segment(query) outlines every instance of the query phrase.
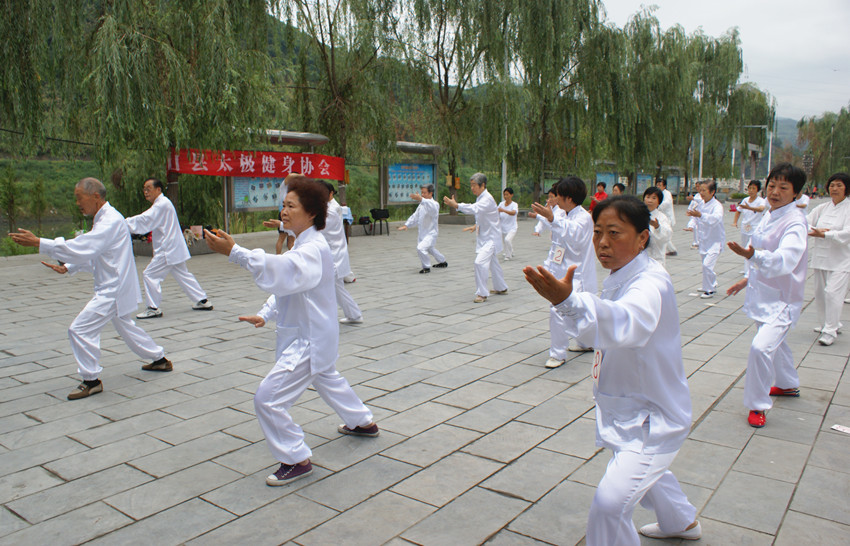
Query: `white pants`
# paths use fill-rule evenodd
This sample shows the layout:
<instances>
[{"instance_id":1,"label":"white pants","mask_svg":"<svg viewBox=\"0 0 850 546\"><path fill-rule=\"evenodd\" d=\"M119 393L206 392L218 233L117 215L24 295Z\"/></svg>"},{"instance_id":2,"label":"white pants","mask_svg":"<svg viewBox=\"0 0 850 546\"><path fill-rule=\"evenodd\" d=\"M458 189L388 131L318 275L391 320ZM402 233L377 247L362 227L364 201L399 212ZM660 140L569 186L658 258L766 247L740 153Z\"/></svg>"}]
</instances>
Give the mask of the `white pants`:
<instances>
[{"instance_id":1,"label":"white pants","mask_svg":"<svg viewBox=\"0 0 850 546\"><path fill-rule=\"evenodd\" d=\"M841 326L840 320L844 299L850 279L850 272L840 271L830 271L819 269L813 269L814 283L814 292L818 324L823 328L823 333L836 336L838 330Z\"/></svg>"},{"instance_id":2,"label":"white pants","mask_svg":"<svg viewBox=\"0 0 850 546\"><path fill-rule=\"evenodd\" d=\"M446 261L445 257L435 248L436 237L432 236L427 236L417 243L417 252L423 268L431 268L431 263L430 256L433 256L438 264Z\"/></svg>"},{"instance_id":3,"label":"white pants","mask_svg":"<svg viewBox=\"0 0 850 546\"><path fill-rule=\"evenodd\" d=\"M790 314L786 308L774 322L767 323L757 322L758 330L753 339L748 358L743 401L744 406L751 410L763 411L771 408L773 403L769 393L771 385L786 389L799 388L799 379L790 348L786 340L792 325Z\"/></svg>"},{"instance_id":4,"label":"white pants","mask_svg":"<svg viewBox=\"0 0 850 546\"><path fill-rule=\"evenodd\" d=\"M516 235L517 231L516 229L504 234L504 240L503 244L504 250L504 255L507 260L513 258L513 250L512 243Z\"/></svg>"},{"instance_id":5,"label":"white pants","mask_svg":"<svg viewBox=\"0 0 850 546\"><path fill-rule=\"evenodd\" d=\"M566 331L566 326L565 319L550 306L549 326L550 330L550 345L549 356L555 359L562 360L566 359L570 338ZM567 273L559 268L546 268L559 279ZM573 288L575 292L582 292L582 285L580 281L574 281ZM578 345L584 347L576 341Z\"/></svg>"},{"instance_id":6,"label":"white pants","mask_svg":"<svg viewBox=\"0 0 850 546\"><path fill-rule=\"evenodd\" d=\"M143 279L145 287L147 307L159 308L162 299L161 286L162 281L170 274L194 304L208 297L195 278L188 270L185 262L168 266L164 255L156 254L143 273Z\"/></svg>"},{"instance_id":7,"label":"white pants","mask_svg":"<svg viewBox=\"0 0 850 546\"><path fill-rule=\"evenodd\" d=\"M313 454L304 441L304 434L300 426L294 423L288 410L311 384L315 387L320 396L340 417L346 426L350 428L369 425L373 419L372 413L362 402L345 379L334 369L314 375L311 371L308 357L290 371L284 366L276 365L260 384L254 396L255 411L269 448L276 460L282 463L292 465L310 458Z\"/></svg>"},{"instance_id":8,"label":"white pants","mask_svg":"<svg viewBox=\"0 0 850 546\"><path fill-rule=\"evenodd\" d=\"M476 295L484 297L490 296L487 284L488 275L492 275L493 289L499 291L507 290L508 288L504 278L502 268L498 261L495 251L495 247L492 242L488 242L476 251L476 257L474 262L474 266L476 285Z\"/></svg>"},{"instance_id":9,"label":"white pants","mask_svg":"<svg viewBox=\"0 0 850 546\"><path fill-rule=\"evenodd\" d=\"M643 506L654 511L661 530L670 533L682 531L695 521L696 509L689 502L674 475L668 469L678 452L652 455L627 451L615 451L599 484L593 499L588 519L586 539L587 546L640 546L640 539L631 518L638 502Z\"/></svg>"},{"instance_id":10,"label":"white pants","mask_svg":"<svg viewBox=\"0 0 850 546\"><path fill-rule=\"evenodd\" d=\"M670 252L677 253L677 249L674 244L671 238L666 244L664 251L665 254Z\"/></svg>"},{"instance_id":11,"label":"white pants","mask_svg":"<svg viewBox=\"0 0 850 546\"><path fill-rule=\"evenodd\" d=\"M157 345L149 335L132 320L132 313L122 317L117 317L117 307L113 304L112 311L105 315L100 314L92 310L94 300L91 300L77 316L69 328L68 333L72 351L78 365L78 372L84 380L93 380L97 379L102 369L99 363L101 353L100 348L101 331L110 320L115 329L127 345L135 354L144 359L152 362L164 357L164 349Z\"/></svg>"},{"instance_id":12,"label":"white pants","mask_svg":"<svg viewBox=\"0 0 850 546\"><path fill-rule=\"evenodd\" d=\"M338 306L342 308L345 317L351 319L357 319L362 317L362 313L358 305L346 289L344 285L344 278L335 278L335 286L336 298Z\"/></svg>"},{"instance_id":13,"label":"white pants","mask_svg":"<svg viewBox=\"0 0 850 546\"><path fill-rule=\"evenodd\" d=\"M705 252L700 251L702 258L702 290L706 292L714 292L717 286L715 269L720 253L719 249L715 251Z\"/></svg>"}]
</instances>

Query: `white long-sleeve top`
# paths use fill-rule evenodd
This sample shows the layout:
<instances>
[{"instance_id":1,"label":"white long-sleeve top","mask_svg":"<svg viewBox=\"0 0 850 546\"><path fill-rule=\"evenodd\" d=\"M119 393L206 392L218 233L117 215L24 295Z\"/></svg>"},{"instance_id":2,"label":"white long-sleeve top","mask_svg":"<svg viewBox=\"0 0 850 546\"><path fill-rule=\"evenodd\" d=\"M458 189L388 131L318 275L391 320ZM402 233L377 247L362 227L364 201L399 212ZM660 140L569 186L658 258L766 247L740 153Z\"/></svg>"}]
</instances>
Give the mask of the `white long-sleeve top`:
<instances>
[{"instance_id":1,"label":"white long-sleeve top","mask_svg":"<svg viewBox=\"0 0 850 546\"><path fill-rule=\"evenodd\" d=\"M333 369L338 356L339 330L335 289L335 279L333 258L327 240L312 226L297 236L292 249L281 255L268 254L261 249L249 250L235 244L228 260L239 265L252 274L259 289L272 293L258 314L267 322L276 319L277 333L276 362L291 370L299 363L304 354L309 354L311 371L315 374Z\"/></svg>"},{"instance_id":2,"label":"white long-sleeve top","mask_svg":"<svg viewBox=\"0 0 850 546\"><path fill-rule=\"evenodd\" d=\"M548 256L543 265L558 278L562 278L570 265L577 264L574 280L580 282L578 290L596 293L598 286L595 267L595 252L592 241L593 235L593 223L591 215L581 206L576 206L568 213L559 208L550 225L552 233L552 242ZM560 264L555 262L556 256L560 253L563 248L563 258Z\"/></svg>"},{"instance_id":3,"label":"white long-sleeve top","mask_svg":"<svg viewBox=\"0 0 850 546\"><path fill-rule=\"evenodd\" d=\"M334 264L337 278L343 278L352 274L343 223L341 207L334 198L328 202L326 221L326 226L321 232L327 241L333 256Z\"/></svg>"},{"instance_id":4,"label":"white long-sleeve top","mask_svg":"<svg viewBox=\"0 0 850 546\"><path fill-rule=\"evenodd\" d=\"M485 244L493 242L495 253L502 251L502 236L500 226L500 220L497 205L494 199L485 188L473 204L461 203L458 206L458 210L465 214L474 214L477 227L476 251L480 250Z\"/></svg>"},{"instance_id":5,"label":"white long-sleeve top","mask_svg":"<svg viewBox=\"0 0 850 546\"><path fill-rule=\"evenodd\" d=\"M534 229L534 233L540 234L544 231L551 230L551 225L547 219L541 215L537 215L537 222ZM558 214L559 211L562 211L558 205L553 205L552 208L553 216Z\"/></svg>"},{"instance_id":6,"label":"white long-sleeve top","mask_svg":"<svg viewBox=\"0 0 850 546\"><path fill-rule=\"evenodd\" d=\"M423 198L419 203L415 211L408 219L404 225L409 228L416 226L418 227L418 241L421 241L430 236L438 237L439 204L433 198Z\"/></svg>"},{"instance_id":7,"label":"white long-sleeve top","mask_svg":"<svg viewBox=\"0 0 850 546\"><path fill-rule=\"evenodd\" d=\"M758 212L743 208L738 209L740 212L739 223L742 233L749 235L753 233L765 212L769 207L766 199L760 196L756 196L751 202L749 196L741 201L741 204L756 208L760 207L764 207L764 211Z\"/></svg>"},{"instance_id":8,"label":"white long-sleeve top","mask_svg":"<svg viewBox=\"0 0 850 546\"><path fill-rule=\"evenodd\" d=\"M688 206L689 211L695 210L698 206L704 203L704 201L699 193L697 193L692 196L692 199ZM697 226L697 217L689 217L688 227L693 228Z\"/></svg>"},{"instance_id":9,"label":"white long-sleeve top","mask_svg":"<svg viewBox=\"0 0 850 546\"><path fill-rule=\"evenodd\" d=\"M672 228L666 215L662 213L660 207L650 212L650 219L658 221L659 225L657 228L650 225L650 236L649 243L646 249L648 255L663 265L666 263L666 246L672 238Z\"/></svg>"},{"instance_id":10,"label":"white long-sleeve top","mask_svg":"<svg viewBox=\"0 0 850 546\"><path fill-rule=\"evenodd\" d=\"M68 241L61 237L54 239L40 239L39 252L66 263L69 273L73 274L79 271L91 271L94 279L94 295L92 308L97 314L108 315L112 310L112 306L116 306L118 316L124 316L133 312L141 301L141 292L133 254L130 232L123 216L107 202L95 214L91 231L82 234Z\"/></svg>"},{"instance_id":11,"label":"white long-sleeve top","mask_svg":"<svg viewBox=\"0 0 850 546\"><path fill-rule=\"evenodd\" d=\"M152 239L154 255L164 255L167 264L174 265L182 263L190 259L190 255L178 218L175 208L170 200L161 193L155 200L150 208L141 214L125 219L131 233L141 234L152 232Z\"/></svg>"},{"instance_id":12,"label":"white long-sleeve top","mask_svg":"<svg viewBox=\"0 0 850 546\"><path fill-rule=\"evenodd\" d=\"M723 206L715 197L698 205L696 209L703 215L696 218L698 230L699 251L702 253L715 252L721 252L726 240L723 219L724 211Z\"/></svg>"},{"instance_id":13,"label":"white long-sleeve top","mask_svg":"<svg viewBox=\"0 0 850 546\"><path fill-rule=\"evenodd\" d=\"M748 279L743 310L749 318L761 322L771 322L778 318L785 308L789 307L792 323L796 322L800 315L803 301L807 268L807 222L803 211L791 203L780 208L766 212L751 237L750 244L755 250L753 257L748 260Z\"/></svg>"},{"instance_id":14,"label":"white long-sleeve top","mask_svg":"<svg viewBox=\"0 0 850 546\"><path fill-rule=\"evenodd\" d=\"M667 189L662 190L663 195L663 199L658 207L663 214L667 217L671 226L676 226L676 219L674 209L673 198L672 193Z\"/></svg>"},{"instance_id":15,"label":"white long-sleeve top","mask_svg":"<svg viewBox=\"0 0 850 546\"><path fill-rule=\"evenodd\" d=\"M689 433L691 422L691 400L682 361L679 316L675 293L670 276L662 266L641 252L630 262L604 280L600 297L587 292L574 292L563 302L555 306L555 311L565 318L567 333L583 344L597 349L598 381L594 385L594 397L596 401L597 446L614 449L654 454L672 452L679 449ZM643 423L649 419L649 434L644 436Z\"/></svg>"},{"instance_id":16,"label":"white long-sleeve top","mask_svg":"<svg viewBox=\"0 0 850 546\"><path fill-rule=\"evenodd\" d=\"M850 199L845 198L836 205L831 200L816 207L807 217L808 225L820 229L828 229L824 238L814 237L809 237L809 245L812 268L830 271L850 271Z\"/></svg>"},{"instance_id":17,"label":"white long-sleeve top","mask_svg":"<svg viewBox=\"0 0 850 546\"><path fill-rule=\"evenodd\" d=\"M516 214L512 215L504 212L499 212L501 230L503 234L507 234L518 229L517 223L518 217L518 212L519 208L517 203L514 201L508 206L504 200L498 204L498 208L501 208L512 211Z\"/></svg>"}]
</instances>

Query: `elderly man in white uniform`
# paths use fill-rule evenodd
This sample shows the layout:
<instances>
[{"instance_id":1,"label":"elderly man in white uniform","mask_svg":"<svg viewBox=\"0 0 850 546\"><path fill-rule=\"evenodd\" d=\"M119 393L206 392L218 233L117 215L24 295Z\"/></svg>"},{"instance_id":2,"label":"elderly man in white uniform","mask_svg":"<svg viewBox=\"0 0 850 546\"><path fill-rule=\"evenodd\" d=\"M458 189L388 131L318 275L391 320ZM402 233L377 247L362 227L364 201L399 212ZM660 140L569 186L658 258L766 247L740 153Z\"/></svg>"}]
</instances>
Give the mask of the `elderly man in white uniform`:
<instances>
[{"instance_id":1,"label":"elderly man in white uniform","mask_svg":"<svg viewBox=\"0 0 850 546\"><path fill-rule=\"evenodd\" d=\"M676 224L676 220L674 208L674 200L672 194L667 188L667 180L662 178L657 180L655 186L662 191L663 197L659 205L660 212L666 216L671 229L671 237L666 241L664 251L665 255L677 256L677 249L673 243L672 238L672 229Z\"/></svg>"},{"instance_id":2,"label":"elderly man in white uniform","mask_svg":"<svg viewBox=\"0 0 850 546\"><path fill-rule=\"evenodd\" d=\"M10 235L17 244L38 248L40 253L65 263L65 265L42 264L61 274L91 271L94 278L94 296L73 321L68 331L71 347L83 382L67 396L70 401L102 392L103 386L98 377L102 369L100 365L100 333L109 321L131 350L142 358L153 362L142 366L142 370L168 372L172 370L172 363L165 357L164 350L153 341L151 337L132 320L132 314L142 299L133 255L130 234L123 216L106 201L106 190L101 182L93 178L84 178L77 183L74 193L77 205L84 215L93 217L92 230L67 241L61 237L52 240L39 238L30 232L22 229Z\"/></svg>"},{"instance_id":3,"label":"elderly man in white uniform","mask_svg":"<svg viewBox=\"0 0 850 546\"><path fill-rule=\"evenodd\" d=\"M489 293L500 294L507 294L508 290L497 255L502 249L502 241L499 214L497 204L486 188L487 177L482 173L475 173L470 179L470 188L477 200L474 204L459 203L447 195L443 198L445 204L465 214L474 214L477 228L476 255L475 262L476 296L472 302L476 303L482 303L486 301ZM493 290L488 293L487 284L488 275L492 275Z\"/></svg>"},{"instance_id":4,"label":"elderly man in white uniform","mask_svg":"<svg viewBox=\"0 0 850 546\"><path fill-rule=\"evenodd\" d=\"M284 485L312 473L311 452L300 426L294 423L288 410L311 384L323 399L343 420L338 433L357 436L378 437L379 431L370 411L334 367L338 358L339 326L337 322L334 286L338 279L329 245L320 232L325 226L328 197L326 186L317 180L301 179L291 182L282 215L284 226L296 234L295 245L283 255L270 255L260 249L250 250L238 246L227 233L207 234L208 245L251 273L258 287L272 294L256 316L240 316L239 320L261 327L271 320L276 320L277 339L274 366L258 387L254 399L254 407L269 448L281 466L265 480L269 486Z\"/></svg>"},{"instance_id":5,"label":"elderly man in white uniform","mask_svg":"<svg viewBox=\"0 0 850 546\"><path fill-rule=\"evenodd\" d=\"M682 358L678 309L675 292L669 274L643 251L648 239L649 211L635 196L615 196L597 205L593 211L594 227L593 243L599 262L612 273L603 282L601 295L573 291L573 280L577 265L571 265L565 279L558 279L542 266L524 268L526 279L562 315L568 334L597 349L591 371L596 409L596 446L612 449L613 454L593 499L588 518L586 540L588 546L639 546L640 540L632 520L633 511L638 503L655 511L658 522L643 526L639 533L654 538L701 538L701 527L695 519L696 512L669 468L690 431L691 421L691 403Z\"/></svg>"},{"instance_id":6,"label":"elderly man in white uniform","mask_svg":"<svg viewBox=\"0 0 850 546\"><path fill-rule=\"evenodd\" d=\"M552 232L552 243L544 267L557 278L562 278L566 275L568 267L574 264L578 265L573 280L573 291L596 293L597 287L594 253L592 241L593 223L591 216L581 205L587 196L587 188L584 182L575 176L561 179L553 186L556 196L555 200L558 206L557 212L550 211L547 207L534 203L532 208L540 220ZM562 317L550 309L550 344L549 357L544 365L548 368L557 368L565 362L567 350L574 352L584 352L593 350L575 340L571 341Z\"/></svg>"},{"instance_id":7,"label":"elderly man in white uniform","mask_svg":"<svg viewBox=\"0 0 850 546\"><path fill-rule=\"evenodd\" d=\"M836 173L827 181L830 200L816 207L806 218L810 227L809 242L811 250L811 265L815 282L814 291L817 316L819 324L815 331L820 333L819 344L828 346L833 344L842 325L840 321L843 300L850 280L850 201L847 197L847 192L850 187L850 175L843 173Z\"/></svg>"},{"instance_id":8,"label":"elderly man in white uniform","mask_svg":"<svg viewBox=\"0 0 850 546\"><path fill-rule=\"evenodd\" d=\"M733 241L727 245L733 252L747 259L748 275L727 290L728 294L733 295L746 288L744 312L756 322L758 329L749 351L743 403L749 409L748 422L755 429L766 425L766 411L772 407L770 396L800 396L799 379L787 336L799 318L803 303L807 269L806 220L803 211L795 206L794 200L805 184L806 176L802 170L787 163L781 163L772 168L767 178L766 195L770 208L754 231L747 249Z\"/></svg>"},{"instance_id":9,"label":"elderly man in white uniform","mask_svg":"<svg viewBox=\"0 0 850 546\"><path fill-rule=\"evenodd\" d=\"M331 183L324 182L329 192L329 198L327 210L326 225L322 232L330 247L334 260L336 275L335 291L338 305L342 308L344 317L338 320L342 324L359 324L363 322L362 312L357 304L345 287L344 277L352 274L349 257L347 241L345 235L341 208L338 202L334 199L335 189Z\"/></svg>"},{"instance_id":10,"label":"elderly man in white uniform","mask_svg":"<svg viewBox=\"0 0 850 546\"><path fill-rule=\"evenodd\" d=\"M447 268L447 262L444 256L437 250L435 246L439 230L438 226L439 214L439 205L433 198L434 186L429 184L420 188L421 194L414 193L409 196L420 203L414 212L408 219L403 226L398 227L398 231L404 231L413 226L418 226L418 234L417 251L422 267L419 273L424 274L429 273L431 268L431 255L438 262L432 267L439 268Z\"/></svg>"},{"instance_id":11,"label":"elderly man in white uniform","mask_svg":"<svg viewBox=\"0 0 850 546\"><path fill-rule=\"evenodd\" d=\"M702 257L702 293L701 298L710 298L714 296L717 285L715 269L717 261L726 241L723 220L724 209L721 203L715 198L716 190L716 181L707 181L700 185L700 195L703 202L698 205L695 210L689 210L687 214L697 220L695 231L698 235L699 251Z\"/></svg>"},{"instance_id":12,"label":"elderly man in white uniform","mask_svg":"<svg viewBox=\"0 0 850 546\"><path fill-rule=\"evenodd\" d=\"M141 215L125 218L131 233L140 234L152 232L153 258L142 274L145 287L147 309L135 317L139 319L148 319L161 317L163 312L159 309L162 298L161 283L170 274L193 303L193 310L212 310L213 306L208 300L205 292L187 268L186 263L191 257L173 204L163 193L163 183L152 177L143 183L143 195L153 205Z\"/></svg>"}]
</instances>

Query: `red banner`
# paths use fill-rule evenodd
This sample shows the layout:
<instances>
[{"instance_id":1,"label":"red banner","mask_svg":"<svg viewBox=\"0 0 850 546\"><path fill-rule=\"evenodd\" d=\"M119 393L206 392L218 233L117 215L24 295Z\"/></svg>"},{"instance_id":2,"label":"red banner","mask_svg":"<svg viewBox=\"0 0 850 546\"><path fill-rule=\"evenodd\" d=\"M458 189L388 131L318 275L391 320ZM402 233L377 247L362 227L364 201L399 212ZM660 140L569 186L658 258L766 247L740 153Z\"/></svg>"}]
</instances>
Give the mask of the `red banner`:
<instances>
[{"instance_id":1,"label":"red banner","mask_svg":"<svg viewBox=\"0 0 850 546\"><path fill-rule=\"evenodd\" d=\"M214 176L251 177L273 178L284 177L292 173L298 173L314 178L340 181L344 180L345 165L344 158L315 154L262 151L220 151L185 149L172 150L168 158L168 172Z\"/></svg>"}]
</instances>

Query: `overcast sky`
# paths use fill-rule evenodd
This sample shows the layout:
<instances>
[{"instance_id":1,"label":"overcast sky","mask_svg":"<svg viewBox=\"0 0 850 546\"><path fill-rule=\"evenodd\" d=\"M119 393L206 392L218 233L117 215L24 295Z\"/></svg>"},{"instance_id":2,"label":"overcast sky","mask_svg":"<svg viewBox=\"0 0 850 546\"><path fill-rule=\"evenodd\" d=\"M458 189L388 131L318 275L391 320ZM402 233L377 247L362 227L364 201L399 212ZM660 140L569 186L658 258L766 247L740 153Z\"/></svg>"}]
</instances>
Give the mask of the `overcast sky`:
<instances>
[{"instance_id":1,"label":"overcast sky","mask_svg":"<svg viewBox=\"0 0 850 546\"><path fill-rule=\"evenodd\" d=\"M654 13L664 30L679 23L689 35L699 28L707 35L717 37L734 27L738 27L745 68L740 80L753 82L776 99L778 116L796 119L821 115L827 111L837 112L850 104L850 39L847 34L850 23L850 0L712 0L697 2L685 0L660 0L644 2L629 0L602 0L607 14L607 20L622 28L631 16L641 9L642 5L659 7Z\"/></svg>"}]
</instances>

